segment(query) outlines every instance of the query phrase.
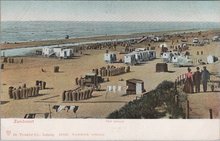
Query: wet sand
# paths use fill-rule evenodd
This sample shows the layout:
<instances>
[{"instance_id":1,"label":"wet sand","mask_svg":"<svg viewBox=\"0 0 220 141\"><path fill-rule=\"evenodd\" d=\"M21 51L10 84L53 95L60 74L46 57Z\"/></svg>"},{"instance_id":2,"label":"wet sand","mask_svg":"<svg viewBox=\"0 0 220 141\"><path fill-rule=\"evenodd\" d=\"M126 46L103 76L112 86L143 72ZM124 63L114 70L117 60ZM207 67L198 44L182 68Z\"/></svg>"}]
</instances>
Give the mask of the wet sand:
<instances>
[{"instance_id":1,"label":"wet sand","mask_svg":"<svg viewBox=\"0 0 220 141\"><path fill-rule=\"evenodd\" d=\"M1 102L2 100L1 109L1 117L7 118L12 117L23 118L26 113L42 113L49 112L49 103L51 107L58 104L67 105L78 105L79 109L77 112L77 118L105 118L112 112L119 109L130 101L136 99L135 95L122 96L122 94L109 93L105 98L106 91L95 91L93 94L93 98L86 100L82 100L75 102L67 103L63 103L61 99L62 91L76 88L75 81L76 77L84 76L86 73L90 72L95 68L99 68L103 66L107 66L103 59L105 49L101 50L89 50L83 51L84 55L70 59L63 60L54 58L32 57L21 57L25 60L23 64L17 63L12 64L6 63L5 65L5 69L1 71ZM101 84L101 86L104 90L108 85L118 85L125 86L126 84L125 80L132 78L143 79L146 91L149 91L153 89L164 80L169 80L173 81L181 74L185 73L187 69L186 67L181 68L175 67L171 64L168 65L169 72L156 73L155 69L156 63L163 61L159 58L152 61L149 61L144 64L136 66L131 66L131 72L116 76L110 77L110 81ZM8 92L8 87L12 86L16 87L21 86L25 83L29 86L34 86L36 80L42 80L47 82L48 89L39 91L41 96L35 97L30 97L29 99L15 100L9 99ZM189 51L194 58L199 58L203 59L210 54L220 57L220 47L219 42L211 42L211 44L200 47L194 46L190 46ZM208 100L206 102L207 105L211 106L216 113L220 113L220 108L214 105L219 105L219 100L216 100L216 97L219 98L219 92L215 92L211 93L207 93ZM76 113L63 111L61 112L56 112L52 110L52 118L76 118ZM219 61L218 63L206 65L210 72L219 72ZM201 94L194 94L190 96L191 103L198 103L203 104L197 99L201 99ZM156 46L157 57L159 57L160 50L157 46L161 43L152 43L151 46ZM118 54L123 47L117 45L117 52L118 58L123 58L123 54ZM147 41L139 44L133 46L137 48L141 47L145 47L148 45ZM3 48L11 48L20 47L21 45L18 44L14 45L7 44L7 46L3 46ZM215 33L209 31L202 34L204 36L212 37ZM60 66L60 73L55 73L53 72L54 66ZM21 46L32 45L36 45L31 42L23 44ZM196 55L197 51L203 51L204 55ZM122 63L112 64L118 66L127 66ZM199 106L200 110L206 111L205 106ZM201 113L200 118L207 118L207 116ZM219 114L215 114L216 117L220 118ZM192 71L197 70L193 66ZM21 59L20 56L14 59ZM42 67L46 72L41 71ZM122 78L124 81L118 81ZM172 42L168 41L168 45ZM41 42L36 43L41 45ZM177 37L173 38L177 40ZM89 39L83 39L87 41ZM202 68L201 64L199 68ZM196 108L192 109L196 111ZM191 112L193 118L193 111L192 113ZM107 39L112 37L108 37Z\"/></svg>"}]
</instances>

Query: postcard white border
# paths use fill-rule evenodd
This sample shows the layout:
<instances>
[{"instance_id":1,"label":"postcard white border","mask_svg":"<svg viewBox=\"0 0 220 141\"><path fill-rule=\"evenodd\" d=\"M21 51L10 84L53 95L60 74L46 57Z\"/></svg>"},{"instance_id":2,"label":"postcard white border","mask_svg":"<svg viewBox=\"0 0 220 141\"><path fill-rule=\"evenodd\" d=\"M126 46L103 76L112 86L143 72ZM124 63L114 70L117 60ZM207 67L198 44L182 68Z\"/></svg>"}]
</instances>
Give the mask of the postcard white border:
<instances>
[{"instance_id":1,"label":"postcard white border","mask_svg":"<svg viewBox=\"0 0 220 141\"><path fill-rule=\"evenodd\" d=\"M21 119L12 118L8 119L1 119L1 139L4 140L216 140L220 139L220 119L207 119L197 120L189 119L191 120L171 119L142 119L135 120L123 119L74 119Z\"/></svg>"}]
</instances>

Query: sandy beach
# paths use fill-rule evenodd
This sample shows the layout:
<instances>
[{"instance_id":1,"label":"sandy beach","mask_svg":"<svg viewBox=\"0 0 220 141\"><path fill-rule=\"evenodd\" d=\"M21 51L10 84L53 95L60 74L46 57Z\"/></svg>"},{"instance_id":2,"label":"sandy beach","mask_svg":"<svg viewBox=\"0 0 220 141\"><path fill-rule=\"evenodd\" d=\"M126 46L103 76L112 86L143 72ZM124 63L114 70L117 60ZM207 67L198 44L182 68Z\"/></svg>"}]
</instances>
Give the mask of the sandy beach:
<instances>
[{"instance_id":1,"label":"sandy beach","mask_svg":"<svg viewBox=\"0 0 220 141\"><path fill-rule=\"evenodd\" d=\"M62 102L61 96L63 91L76 88L75 79L77 77L83 76L87 73L92 71L92 69L109 65L103 61L103 56L107 49L103 49L101 50L83 50L81 55L78 56L71 59L46 58L41 56L21 57L15 57L15 63L5 63L5 67L1 72L1 118L10 118L14 117L19 118L23 118L26 113L42 113L49 112L49 105L52 106L56 104L71 105L75 105L79 106L79 110L77 112L77 118L105 118L112 112L119 109L130 101L136 99L136 95L126 95L111 93L106 97L106 91L94 91L92 98L75 102L70 102L66 103ZM161 50L158 46L162 43L156 42L154 43L150 43L152 48L154 46L157 54L157 59L150 61L148 61L144 64L135 66L131 66L131 72L115 76L109 77L110 81L108 82L101 83L101 88L105 89L109 85L117 85L126 86L125 80L132 78L140 79L144 81L144 87L147 92L153 89L164 80L175 81L179 75L186 73L187 69L186 67L175 67L170 62L168 65L169 72L156 73L155 69L156 63L162 62L160 55ZM206 111L211 108L214 110L214 118L220 118L220 107L219 109L220 99L218 88L215 92L211 92L210 88L207 89L210 92L197 94L189 94L189 100L192 107L192 111L190 111L190 117L195 118L208 118ZM2 44L0 49L6 49L26 47L48 45L64 43L69 43L89 41L104 40L119 39L139 37L150 34L152 33L142 33L140 34L96 37L62 40L40 41L19 43L15 44ZM43 90L40 90L40 96L17 100L9 99L8 92L8 86L18 87L23 85L24 83L28 86L34 86L36 80L42 80L47 82L47 89ZM205 62L208 55L213 55L220 58L220 46L219 42L209 42L211 43L203 46L189 46L190 55L195 59L203 59ZM215 35L220 33L218 30L216 31L203 31L199 36L197 32L184 34L185 38L187 36L190 43L194 37L211 39ZM52 118L76 118L76 114L64 111L58 112L52 110ZM208 70L212 73L218 73L220 66L219 61L215 63L206 65ZM116 53L118 58L123 59L124 54L118 54L124 47L118 45L116 50L108 50ZM148 47L149 42L143 42L132 46L135 48ZM170 45L172 40L181 40L181 38L176 35L169 40L165 40L167 44ZM55 73L53 72L54 66L60 66L60 73ZM115 66L126 66L124 63L114 63ZM203 67L203 65L197 65L191 69L196 72L196 66ZM198 51L203 51L203 55L197 55ZM19 62L22 57L23 59L23 65ZM160 36L165 32L159 32ZM47 70L43 73L41 69ZM212 78L218 80L214 75ZM122 79L125 81L118 81ZM1 62L3 61L1 57Z\"/></svg>"}]
</instances>

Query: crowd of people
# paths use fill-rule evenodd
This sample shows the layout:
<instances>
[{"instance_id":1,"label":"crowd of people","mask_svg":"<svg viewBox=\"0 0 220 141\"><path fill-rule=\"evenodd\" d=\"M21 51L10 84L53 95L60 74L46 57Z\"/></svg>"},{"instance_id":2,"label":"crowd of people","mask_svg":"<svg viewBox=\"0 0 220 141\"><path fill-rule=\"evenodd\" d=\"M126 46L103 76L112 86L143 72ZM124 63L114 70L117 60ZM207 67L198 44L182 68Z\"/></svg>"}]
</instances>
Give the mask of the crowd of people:
<instances>
[{"instance_id":1,"label":"crowd of people","mask_svg":"<svg viewBox=\"0 0 220 141\"><path fill-rule=\"evenodd\" d=\"M195 92L198 93L200 92L200 86L202 82L203 87L203 91L206 92L207 90L207 84L210 79L210 73L207 69L206 66L204 66L202 71L201 72L199 67L197 67L195 72L193 73L191 70L191 68L188 68L188 72L186 73L186 77L184 85L184 92L189 93L194 93L194 86L195 88Z\"/></svg>"}]
</instances>

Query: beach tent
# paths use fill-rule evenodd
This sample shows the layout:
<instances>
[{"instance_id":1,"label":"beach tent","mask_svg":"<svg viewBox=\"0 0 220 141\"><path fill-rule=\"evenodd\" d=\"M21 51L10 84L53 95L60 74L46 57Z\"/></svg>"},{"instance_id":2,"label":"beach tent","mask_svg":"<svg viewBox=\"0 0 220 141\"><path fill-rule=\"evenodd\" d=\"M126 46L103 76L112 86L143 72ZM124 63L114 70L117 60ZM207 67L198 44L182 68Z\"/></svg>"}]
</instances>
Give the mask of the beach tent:
<instances>
[{"instance_id":1,"label":"beach tent","mask_svg":"<svg viewBox=\"0 0 220 141\"><path fill-rule=\"evenodd\" d=\"M213 38L212 36L212 41L220 41L220 36L214 36Z\"/></svg>"},{"instance_id":2,"label":"beach tent","mask_svg":"<svg viewBox=\"0 0 220 141\"><path fill-rule=\"evenodd\" d=\"M135 55L132 51L132 53L126 54L124 57L124 63L127 64L133 65L137 64L135 57Z\"/></svg>"},{"instance_id":3,"label":"beach tent","mask_svg":"<svg viewBox=\"0 0 220 141\"><path fill-rule=\"evenodd\" d=\"M159 45L160 48L164 47L167 48L169 46L165 43Z\"/></svg>"},{"instance_id":4,"label":"beach tent","mask_svg":"<svg viewBox=\"0 0 220 141\"><path fill-rule=\"evenodd\" d=\"M155 36L157 37L154 37L153 41L157 42L161 42L165 41L164 37L160 36Z\"/></svg>"},{"instance_id":5,"label":"beach tent","mask_svg":"<svg viewBox=\"0 0 220 141\"><path fill-rule=\"evenodd\" d=\"M56 47L52 49L54 50L56 56L59 57L61 53L62 48L60 47Z\"/></svg>"},{"instance_id":6,"label":"beach tent","mask_svg":"<svg viewBox=\"0 0 220 141\"><path fill-rule=\"evenodd\" d=\"M135 58L137 63L139 63L143 62L143 55L142 51L138 52L134 52L136 51L132 52L135 54Z\"/></svg>"},{"instance_id":7,"label":"beach tent","mask_svg":"<svg viewBox=\"0 0 220 141\"><path fill-rule=\"evenodd\" d=\"M156 51L150 50L146 51L148 54L148 60L151 60L156 59Z\"/></svg>"},{"instance_id":8,"label":"beach tent","mask_svg":"<svg viewBox=\"0 0 220 141\"><path fill-rule=\"evenodd\" d=\"M149 51L142 51L143 57L143 61L147 61L150 60L150 56L151 58Z\"/></svg>"},{"instance_id":9,"label":"beach tent","mask_svg":"<svg viewBox=\"0 0 220 141\"><path fill-rule=\"evenodd\" d=\"M172 57L172 61L170 62L174 63L178 63L178 57L180 57L175 55Z\"/></svg>"},{"instance_id":10,"label":"beach tent","mask_svg":"<svg viewBox=\"0 0 220 141\"><path fill-rule=\"evenodd\" d=\"M192 42L195 43L199 43L199 39L198 38L194 38Z\"/></svg>"},{"instance_id":11,"label":"beach tent","mask_svg":"<svg viewBox=\"0 0 220 141\"><path fill-rule=\"evenodd\" d=\"M42 48L42 55L44 56L48 56L48 58L51 54L55 53L54 52L52 47L46 47Z\"/></svg>"},{"instance_id":12,"label":"beach tent","mask_svg":"<svg viewBox=\"0 0 220 141\"><path fill-rule=\"evenodd\" d=\"M207 57L207 63L210 64L215 62L218 61L218 58L214 56L210 55Z\"/></svg>"},{"instance_id":13,"label":"beach tent","mask_svg":"<svg viewBox=\"0 0 220 141\"><path fill-rule=\"evenodd\" d=\"M163 62L170 62L171 56L171 52L166 52L162 53L161 57L163 60Z\"/></svg>"},{"instance_id":14,"label":"beach tent","mask_svg":"<svg viewBox=\"0 0 220 141\"><path fill-rule=\"evenodd\" d=\"M116 54L114 53L105 53L104 56L104 61L108 63L112 63L116 61L117 59Z\"/></svg>"},{"instance_id":15,"label":"beach tent","mask_svg":"<svg viewBox=\"0 0 220 141\"><path fill-rule=\"evenodd\" d=\"M73 49L61 49L60 56L56 56L58 57L65 58L69 58L73 56Z\"/></svg>"},{"instance_id":16,"label":"beach tent","mask_svg":"<svg viewBox=\"0 0 220 141\"><path fill-rule=\"evenodd\" d=\"M73 56L73 49L69 49L60 47L55 47L54 49L53 47L54 54L55 52L56 57L65 58L69 58Z\"/></svg>"},{"instance_id":17,"label":"beach tent","mask_svg":"<svg viewBox=\"0 0 220 141\"><path fill-rule=\"evenodd\" d=\"M136 48L135 51L144 51L148 49L145 48Z\"/></svg>"},{"instance_id":18,"label":"beach tent","mask_svg":"<svg viewBox=\"0 0 220 141\"><path fill-rule=\"evenodd\" d=\"M175 60L171 60L175 62L173 62L175 66L180 66L178 67L182 66L184 67L184 66L188 67L186 66L193 66L193 62L192 59L189 58L189 56L177 56L176 60L174 61Z\"/></svg>"}]
</instances>

